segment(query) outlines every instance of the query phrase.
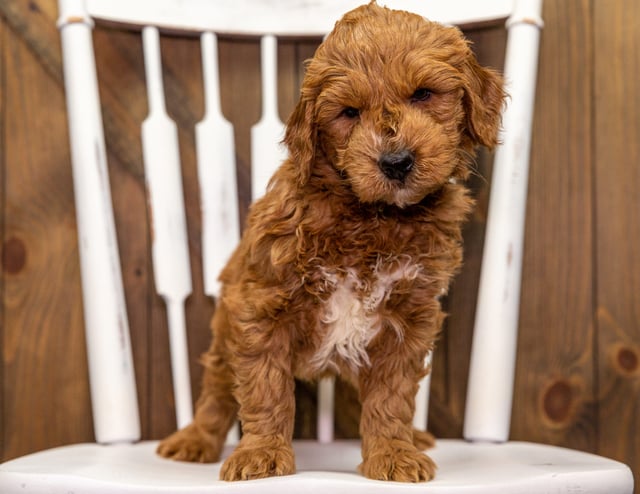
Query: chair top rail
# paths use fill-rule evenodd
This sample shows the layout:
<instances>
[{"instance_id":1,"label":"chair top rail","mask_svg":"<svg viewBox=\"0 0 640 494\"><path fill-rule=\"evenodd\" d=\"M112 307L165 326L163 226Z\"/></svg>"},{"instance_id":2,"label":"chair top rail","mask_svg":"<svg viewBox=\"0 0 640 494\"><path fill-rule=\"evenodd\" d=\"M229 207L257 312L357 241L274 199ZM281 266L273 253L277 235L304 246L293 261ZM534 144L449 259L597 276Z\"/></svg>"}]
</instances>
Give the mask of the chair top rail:
<instances>
[{"instance_id":1,"label":"chair top rail","mask_svg":"<svg viewBox=\"0 0 640 494\"><path fill-rule=\"evenodd\" d=\"M366 0L154 0L86 0L86 10L93 19L112 23L138 26L153 25L167 31L194 31L199 32L212 31L220 34L253 36L267 34L279 36L306 37L323 36L330 31L343 13L368 1ZM379 4L392 8L412 11L438 22L457 25L473 25L507 18L513 9L514 0L378 0ZM71 3L77 3L73 0L67 0ZM71 12L66 15L78 15ZM288 12L283 17L282 12Z\"/></svg>"}]
</instances>

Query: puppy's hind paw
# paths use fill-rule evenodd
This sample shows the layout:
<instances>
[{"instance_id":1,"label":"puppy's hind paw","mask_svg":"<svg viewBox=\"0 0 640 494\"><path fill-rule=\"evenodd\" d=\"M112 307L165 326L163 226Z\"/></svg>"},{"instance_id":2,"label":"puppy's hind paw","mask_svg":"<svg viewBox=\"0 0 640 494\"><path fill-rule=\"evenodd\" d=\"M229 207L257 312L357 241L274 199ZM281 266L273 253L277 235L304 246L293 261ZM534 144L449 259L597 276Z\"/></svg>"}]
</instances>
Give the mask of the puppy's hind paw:
<instances>
[{"instance_id":1,"label":"puppy's hind paw","mask_svg":"<svg viewBox=\"0 0 640 494\"><path fill-rule=\"evenodd\" d=\"M434 447L436 442L435 437L429 432L416 429L413 429L413 444L418 450L423 451Z\"/></svg>"},{"instance_id":2,"label":"puppy's hind paw","mask_svg":"<svg viewBox=\"0 0 640 494\"><path fill-rule=\"evenodd\" d=\"M393 445L397 441L392 441L391 443L382 448L378 448L370 452L359 467L362 474L370 479L404 482L423 482L431 480L435 475L436 467L435 463L426 455L417 450L413 447Z\"/></svg>"},{"instance_id":3,"label":"puppy's hind paw","mask_svg":"<svg viewBox=\"0 0 640 494\"><path fill-rule=\"evenodd\" d=\"M205 463L210 463L218 461L221 447L216 447L211 440L201 433L193 423L188 426L174 433L160 442L156 450L159 455L163 457L178 461L183 461Z\"/></svg>"}]
</instances>

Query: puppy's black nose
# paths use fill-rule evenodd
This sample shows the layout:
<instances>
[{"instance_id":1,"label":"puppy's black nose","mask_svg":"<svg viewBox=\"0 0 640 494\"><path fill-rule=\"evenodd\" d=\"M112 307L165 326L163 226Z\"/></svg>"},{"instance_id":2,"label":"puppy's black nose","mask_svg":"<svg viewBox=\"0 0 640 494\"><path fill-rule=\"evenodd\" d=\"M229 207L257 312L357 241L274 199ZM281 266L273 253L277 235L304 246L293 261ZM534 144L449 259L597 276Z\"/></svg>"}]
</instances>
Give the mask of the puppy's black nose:
<instances>
[{"instance_id":1,"label":"puppy's black nose","mask_svg":"<svg viewBox=\"0 0 640 494\"><path fill-rule=\"evenodd\" d=\"M412 153L406 150L394 153L383 153L379 159L378 164L381 170L387 178L402 181L404 180L414 166L414 157Z\"/></svg>"}]
</instances>

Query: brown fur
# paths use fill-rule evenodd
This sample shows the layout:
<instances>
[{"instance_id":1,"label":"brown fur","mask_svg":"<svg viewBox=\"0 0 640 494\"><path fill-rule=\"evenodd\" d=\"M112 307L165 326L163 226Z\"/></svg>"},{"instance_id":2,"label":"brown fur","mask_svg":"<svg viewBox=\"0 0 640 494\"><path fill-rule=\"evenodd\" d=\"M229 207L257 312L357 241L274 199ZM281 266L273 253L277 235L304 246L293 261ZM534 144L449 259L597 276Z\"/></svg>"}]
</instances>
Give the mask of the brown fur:
<instances>
[{"instance_id":1,"label":"brown fur","mask_svg":"<svg viewBox=\"0 0 640 494\"><path fill-rule=\"evenodd\" d=\"M459 30L433 23L413 14L381 8L373 2L345 15L308 64L299 102L288 122L285 140L290 156L273 176L267 194L252 206L242 240L221 276L223 289L213 321L213 344L204 358L204 381L193 424L164 440L157 449L162 456L191 461L217 461L227 432L237 414L244 430L241 442L222 467L221 479L236 480L294 473L295 463L291 443L294 419L294 377L311 380L331 372L354 384L361 400L362 472L368 478L403 481L424 481L433 478L436 465L421 451L433 443L431 435L414 431L411 425L418 382L426 374L425 355L432 349L444 317L439 300L461 263L461 225L473 205L463 184L476 145L495 146L504 96L501 78L493 71L480 67ZM408 150L415 159L412 170L403 180L388 179L377 164L382 154Z\"/></svg>"}]
</instances>

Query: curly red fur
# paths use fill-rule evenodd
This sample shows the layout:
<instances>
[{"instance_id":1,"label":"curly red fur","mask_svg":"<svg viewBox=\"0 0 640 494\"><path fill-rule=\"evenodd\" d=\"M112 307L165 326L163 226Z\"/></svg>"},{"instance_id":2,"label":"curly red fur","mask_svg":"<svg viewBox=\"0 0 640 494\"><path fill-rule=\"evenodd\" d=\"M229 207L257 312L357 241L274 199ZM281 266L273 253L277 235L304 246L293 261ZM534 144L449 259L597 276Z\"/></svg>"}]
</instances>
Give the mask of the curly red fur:
<instances>
[{"instance_id":1,"label":"curly red fur","mask_svg":"<svg viewBox=\"0 0 640 494\"><path fill-rule=\"evenodd\" d=\"M418 382L426 373L425 356L433 347L444 317L439 301L462 260L461 227L473 204L464 185L476 145L495 146L504 96L501 77L480 65L458 29L435 24L413 14L381 8L373 2L346 14L308 63L299 101L289 120L285 137L290 156L273 176L266 195L252 206L242 240L221 276L223 289L213 321L213 344L204 359L205 377L193 424L160 443L160 455L191 461L217 461L226 434L237 412L244 434L235 452L225 461L220 475L227 481L293 473L295 466L291 442L294 418L294 377L311 380L335 372L358 388L361 403L362 473L369 478L406 481L426 481L434 476L435 464L419 450L431 443L431 436L414 432L411 425ZM384 171L383 156L391 156L391 167L402 156L404 171Z\"/></svg>"}]
</instances>

